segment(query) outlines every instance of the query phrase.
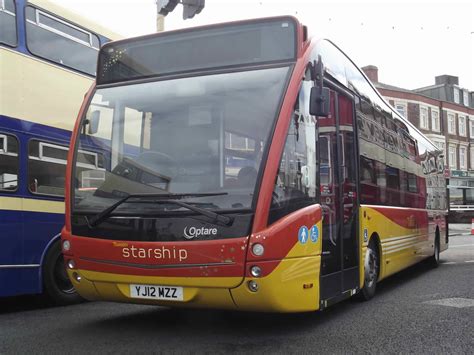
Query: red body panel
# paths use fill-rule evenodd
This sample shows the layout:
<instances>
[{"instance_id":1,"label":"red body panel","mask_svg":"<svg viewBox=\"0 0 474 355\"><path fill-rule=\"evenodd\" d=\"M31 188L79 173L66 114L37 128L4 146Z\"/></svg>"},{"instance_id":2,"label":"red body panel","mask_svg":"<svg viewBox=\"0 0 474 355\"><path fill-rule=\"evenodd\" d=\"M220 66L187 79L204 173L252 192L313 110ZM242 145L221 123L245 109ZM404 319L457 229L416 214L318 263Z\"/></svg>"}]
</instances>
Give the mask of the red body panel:
<instances>
[{"instance_id":1,"label":"red body panel","mask_svg":"<svg viewBox=\"0 0 474 355\"><path fill-rule=\"evenodd\" d=\"M75 259L77 267L83 270L97 271L121 274L149 276L198 277L208 276L222 277L243 276L247 237L224 240L209 241L169 242L144 242L114 241L92 238L79 237L81 238L70 237L73 255L80 256ZM63 238L68 238L67 233L63 232Z\"/></svg>"},{"instance_id":2,"label":"red body panel","mask_svg":"<svg viewBox=\"0 0 474 355\"><path fill-rule=\"evenodd\" d=\"M424 227L428 226L428 214L426 210L416 209L401 208L391 207L382 207L372 206L370 207L383 215L395 223L403 227L408 229L420 227Z\"/></svg>"}]
</instances>

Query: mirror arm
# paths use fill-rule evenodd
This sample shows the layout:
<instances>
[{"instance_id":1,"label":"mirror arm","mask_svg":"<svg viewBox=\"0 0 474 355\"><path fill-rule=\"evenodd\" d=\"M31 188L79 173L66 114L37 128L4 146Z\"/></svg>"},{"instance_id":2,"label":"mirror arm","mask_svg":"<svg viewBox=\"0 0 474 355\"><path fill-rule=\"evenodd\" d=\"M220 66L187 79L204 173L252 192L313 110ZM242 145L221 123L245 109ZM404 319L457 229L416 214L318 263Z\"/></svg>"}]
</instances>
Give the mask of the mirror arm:
<instances>
[{"instance_id":1,"label":"mirror arm","mask_svg":"<svg viewBox=\"0 0 474 355\"><path fill-rule=\"evenodd\" d=\"M323 70L324 70L321 56L319 53L318 57L318 61L314 61L313 67L314 69L314 80L316 84L319 88L321 93L322 92L323 86L323 76L324 78Z\"/></svg>"},{"instance_id":2,"label":"mirror arm","mask_svg":"<svg viewBox=\"0 0 474 355\"><path fill-rule=\"evenodd\" d=\"M318 61L315 60L313 65L314 71L314 76L315 86L319 88L318 93L320 94L317 98L318 101L320 105L324 102L323 89L323 82L324 74L323 72L324 68L321 55L319 53L318 57Z\"/></svg>"}]
</instances>

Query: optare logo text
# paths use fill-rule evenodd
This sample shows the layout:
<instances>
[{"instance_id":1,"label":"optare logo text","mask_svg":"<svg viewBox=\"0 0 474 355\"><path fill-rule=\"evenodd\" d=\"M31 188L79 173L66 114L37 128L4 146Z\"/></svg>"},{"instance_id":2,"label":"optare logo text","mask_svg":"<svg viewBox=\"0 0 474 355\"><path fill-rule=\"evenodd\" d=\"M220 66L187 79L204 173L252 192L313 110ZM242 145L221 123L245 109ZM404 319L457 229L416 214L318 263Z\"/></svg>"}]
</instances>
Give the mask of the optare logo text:
<instances>
[{"instance_id":1,"label":"optare logo text","mask_svg":"<svg viewBox=\"0 0 474 355\"><path fill-rule=\"evenodd\" d=\"M201 236L213 236L217 235L217 228L207 228L203 227L199 228L193 227L185 227L183 232L186 239L192 239Z\"/></svg>"}]
</instances>

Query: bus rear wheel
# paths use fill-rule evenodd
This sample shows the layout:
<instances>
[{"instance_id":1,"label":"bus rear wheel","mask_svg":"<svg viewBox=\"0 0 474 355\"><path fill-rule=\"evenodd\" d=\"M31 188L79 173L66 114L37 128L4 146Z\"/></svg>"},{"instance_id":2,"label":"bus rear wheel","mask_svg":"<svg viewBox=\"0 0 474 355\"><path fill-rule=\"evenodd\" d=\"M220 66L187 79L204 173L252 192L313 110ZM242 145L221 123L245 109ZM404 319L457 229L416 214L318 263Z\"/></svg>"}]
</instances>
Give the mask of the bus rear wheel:
<instances>
[{"instance_id":1,"label":"bus rear wheel","mask_svg":"<svg viewBox=\"0 0 474 355\"><path fill-rule=\"evenodd\" d=\"M376 284L378 279L379 273L379 255L376 240L372 239L367 248L365 257L364 266L364 285L360 293L360 300L367 301L374 297L376 289Z\"/></svg>"},{"instance_id":2,"label":"bus rear wheel","mask_svg":"<svg viewBox=\"0 0 474 355\"><path fill-rule=\"evenodd\" d=\"M67 275L63 256L61 252L61 245L59 241L51 246L46 255L43 267L43 283L44 293L48 300L57 305L66 305L75 304L83 301L82 297L77 293Z\"/></svg>"}]
</instances>

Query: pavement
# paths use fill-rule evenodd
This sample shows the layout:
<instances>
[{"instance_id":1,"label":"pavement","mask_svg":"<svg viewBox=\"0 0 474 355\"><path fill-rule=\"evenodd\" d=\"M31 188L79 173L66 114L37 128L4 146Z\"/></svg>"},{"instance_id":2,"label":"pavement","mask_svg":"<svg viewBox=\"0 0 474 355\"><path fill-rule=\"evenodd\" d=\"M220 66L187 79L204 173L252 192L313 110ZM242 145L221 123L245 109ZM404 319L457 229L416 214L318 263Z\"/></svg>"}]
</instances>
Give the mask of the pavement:
<instances>
[{"instance_id":1,"label":"pavement","mask_svg":"<svg viewBox=\"0 0 474 355\"><path fill-rule=\"evenodd\" d=\"M471 224L451 223L449 225L449 236L464 235L471 235Z\"/></svg>"}]
</instances>

